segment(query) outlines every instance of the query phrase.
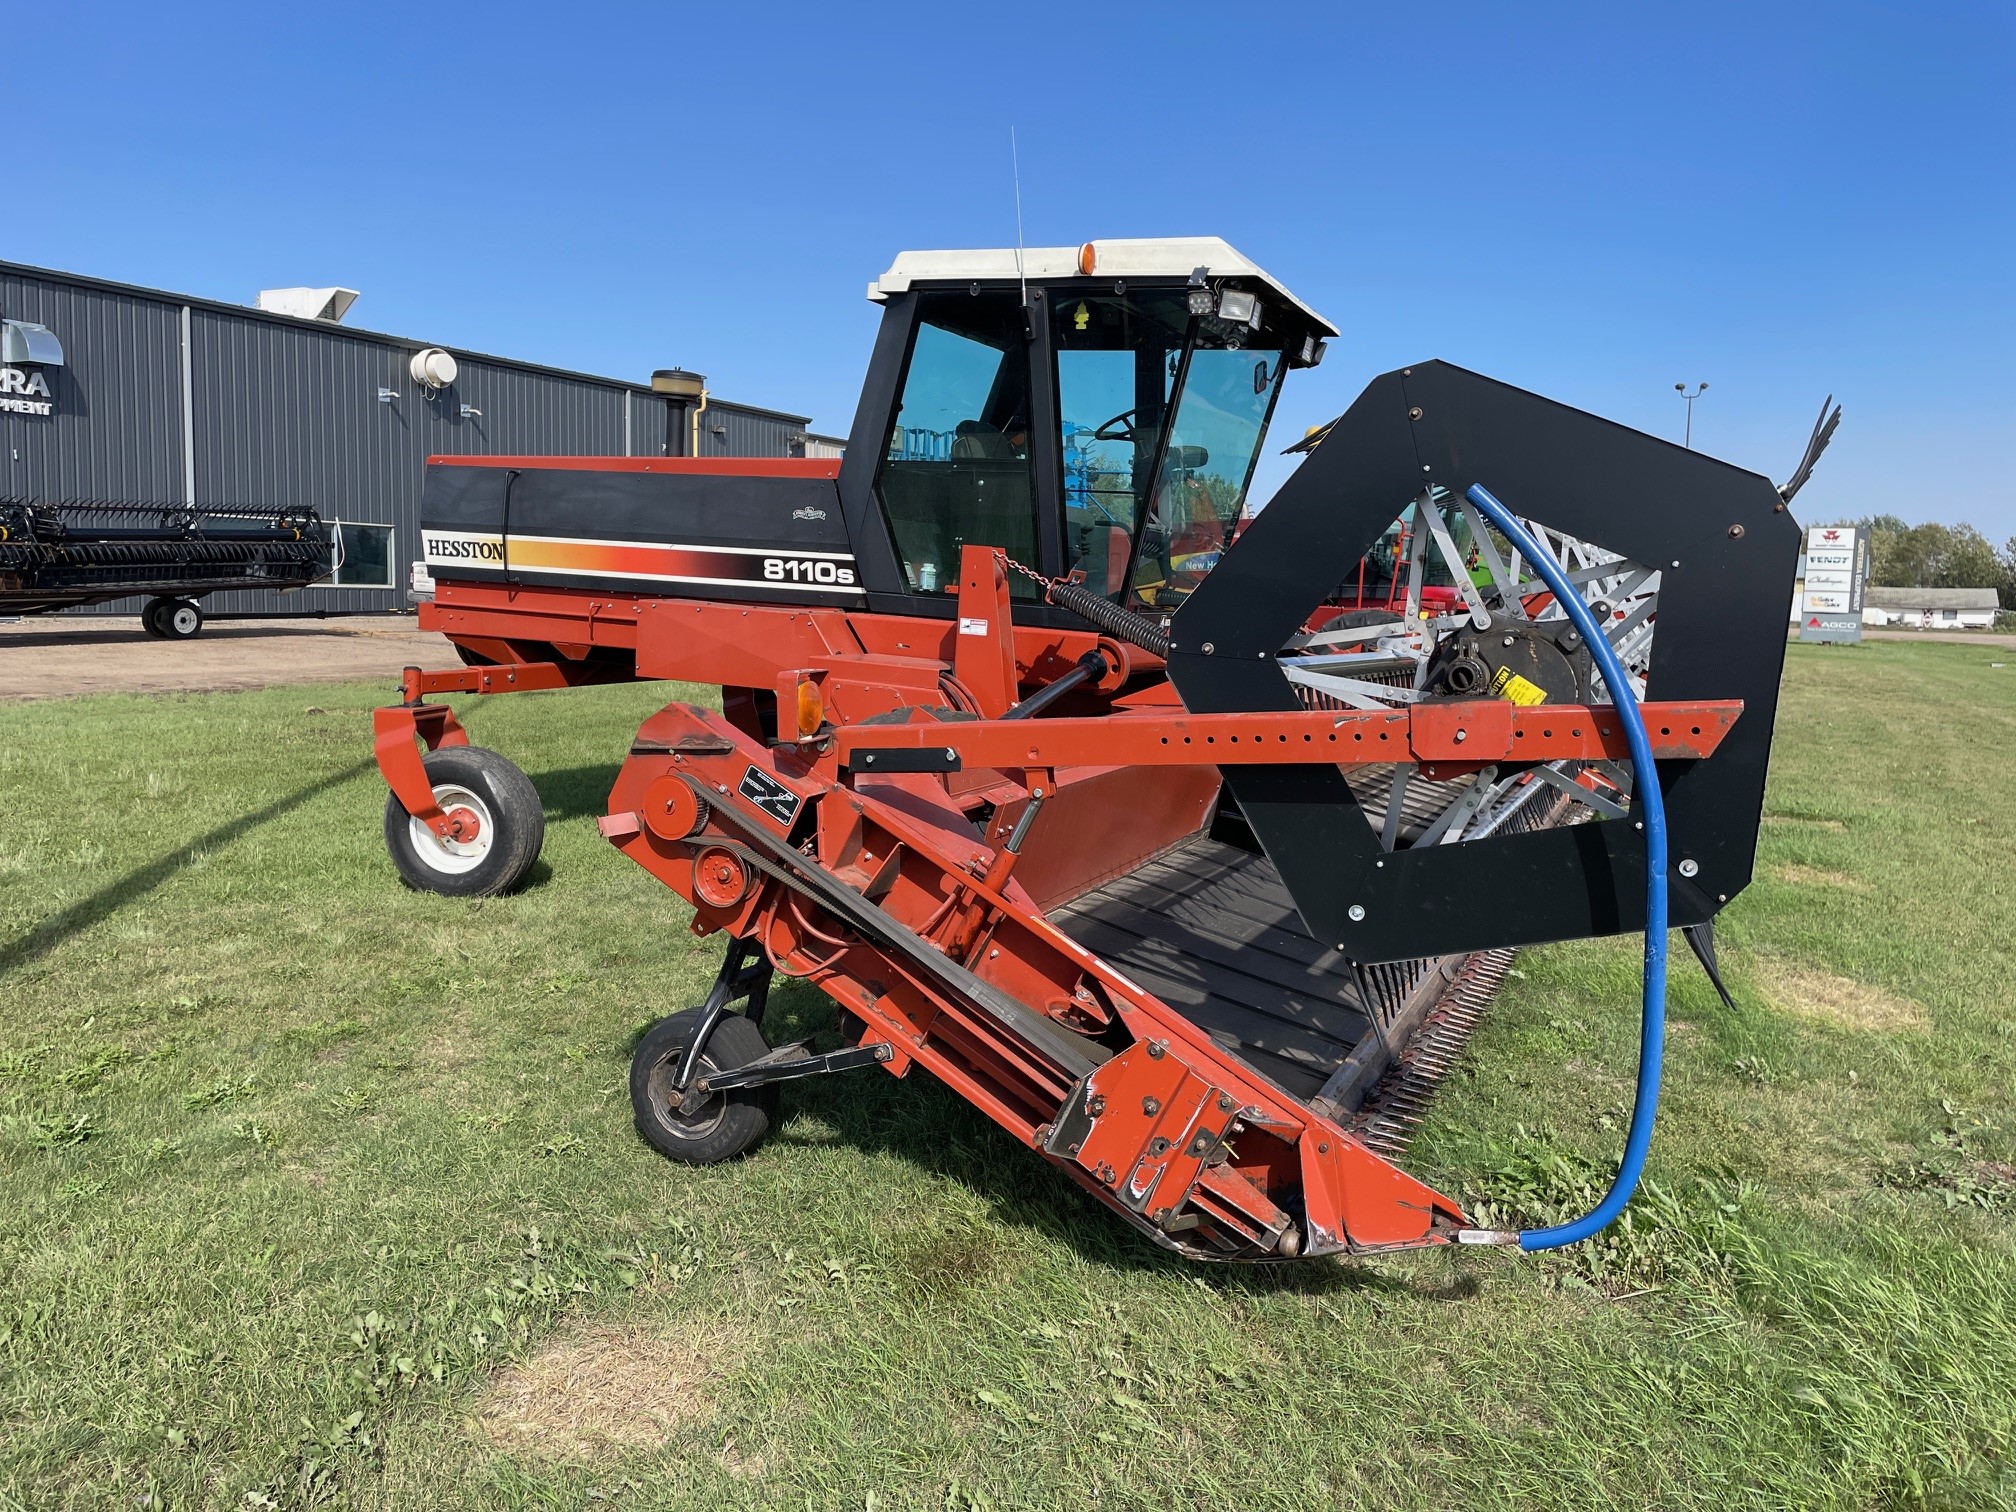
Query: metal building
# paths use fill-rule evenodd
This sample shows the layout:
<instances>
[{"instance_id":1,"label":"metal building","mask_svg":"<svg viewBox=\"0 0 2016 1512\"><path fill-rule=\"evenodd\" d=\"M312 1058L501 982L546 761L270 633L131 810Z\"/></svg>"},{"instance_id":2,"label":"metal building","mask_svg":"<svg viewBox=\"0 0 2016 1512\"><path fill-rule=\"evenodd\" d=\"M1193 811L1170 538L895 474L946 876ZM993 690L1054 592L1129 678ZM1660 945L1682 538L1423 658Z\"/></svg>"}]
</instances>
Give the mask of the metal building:
<instances>
[{"instance_id":1,"label":"metal building","mask_svg":"<svg viewBox=\"0 0 2016 1512\"><path fill-rule=\"evenodd\" d=\"M275 291L282 296L327 295L326 301L262 298L262 303L321 310L321 317L232 305L0 261L0 496L48 503L87 500L172 504L310 506L341 533L338 581L285 594L252 592L213 594L204 605L212 615L365 612L404 609L407 565L417 556L418 505L426 457L437 454L665 456L775 456L830 454L831 438L808 434L806 417L708 398L704 406L654 393L651 386L459 350L427 366L428 343L340 325L350 290ZM138 599L99 606L103 612L137 612Z\"/></svg>"}]
</instances>

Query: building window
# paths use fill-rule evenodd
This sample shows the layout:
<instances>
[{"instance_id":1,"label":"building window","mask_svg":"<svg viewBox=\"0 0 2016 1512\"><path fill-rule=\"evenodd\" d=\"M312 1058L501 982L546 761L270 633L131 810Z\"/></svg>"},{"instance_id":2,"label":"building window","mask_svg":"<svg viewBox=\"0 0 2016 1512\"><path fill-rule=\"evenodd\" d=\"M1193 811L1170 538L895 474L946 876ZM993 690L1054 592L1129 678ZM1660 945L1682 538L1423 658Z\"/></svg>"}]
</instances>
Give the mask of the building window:
<instances>
[{"instance_id":1,"label":"building window","mask_svg":"<svg viewBox=\"0 0 2016 1512\"><path fill-rule=\"evenodd\" d=\"M964 292L921 295L919 321L895 420L875 486L911 591L939 593L958 587L961 546L968 544L998 547L1020 562L1034 563L1036 535L1029 439L1029 366L1020 299L1013 293L973 295ZM1034 585L1018 575L1010 578L1011 591L1020 597L1034 596Z\"/></svg>"},{"instance_id":2,"label":"building window","mask_svg":"<svg viewBox=\"0 0 2016 1512\"><path fill-rule=\"evenodd\" d=\"M393 588L393 526L381 524L335 521L330 524L335 550L335 568L319 587L389 589Z\"/></svg>"}]
</instances>

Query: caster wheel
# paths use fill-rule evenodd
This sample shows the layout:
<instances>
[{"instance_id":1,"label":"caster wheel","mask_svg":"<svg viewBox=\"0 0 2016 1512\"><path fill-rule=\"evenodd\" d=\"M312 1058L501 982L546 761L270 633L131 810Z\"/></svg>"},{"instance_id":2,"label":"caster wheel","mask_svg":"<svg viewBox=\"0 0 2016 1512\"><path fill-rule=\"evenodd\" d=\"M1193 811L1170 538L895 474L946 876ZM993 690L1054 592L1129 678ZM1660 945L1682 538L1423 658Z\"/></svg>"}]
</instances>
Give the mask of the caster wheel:
<instances>
[{"instance_id":1,"label":"caster wheel","mask_svg":"<svg viewBox=\"0 0 2016 1512\"><path fill-rule=\"evenodd\" d=\"M140 617L142 626L147 635L154 638L165 638L168 633L162 623L162 617L174 606L175 600L163 598L156 598L149 601L143 609Z\"/></svg>"},{"instance_id":2,"label":"caster wheel","mask_svg":"<svg viewBox=\"0 0 2016 1512\"><path fill-rule=\"evenodd\" d=\"M660 1020L641 1040L630 1064L630 1088L636 1127L643 1140L668 1158L687 1164L712 1164L732 1159L751 1151L768 1133L777 1117L777 1086L729 1090L706 1099L697 1106L675 1107L673 1082L684 1053L705 1012L697 1007ZM738 1013L729 1013L720 1020L702 1055L696 1075L748 1065L768 1053L769 1047L757 1025Z\"/></svg>"},{"instance_id":3,"label":"caster wheel","mask_svg":"<svg viewBox=\"0 0 2016 1512\"><path fill-rule=\"evenodd\" d=\"M541 851L544 829L543 805L530 779L499 753L474 746L446 746L426 754L422 762L438 805L458 826L458 835L445 838L408 814L395 795L388 794L384 823L386 844L401 878L411 888L452 896L479 897L505 893L520 885Z\"/></svg>"}]
</instances>

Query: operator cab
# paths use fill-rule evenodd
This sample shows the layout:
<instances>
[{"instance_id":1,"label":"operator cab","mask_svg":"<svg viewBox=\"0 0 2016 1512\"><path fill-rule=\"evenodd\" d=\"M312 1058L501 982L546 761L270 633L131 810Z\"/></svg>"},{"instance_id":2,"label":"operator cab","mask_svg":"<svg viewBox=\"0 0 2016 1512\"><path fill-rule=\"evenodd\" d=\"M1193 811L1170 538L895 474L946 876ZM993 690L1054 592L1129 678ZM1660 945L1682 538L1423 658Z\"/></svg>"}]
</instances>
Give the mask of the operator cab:
<instances>
[{"instance_id":1,"label":"operator cab","mask_svg":"<svg viewBox=\"0 0 2016 1512\"><path fill-rule=\"evenodd\" d=\"M989 544L1047 577L1073 575L1131 608L1167 614L1195 589L1231 542L1285 371L1317 364L1335 328L1219 238L1109 240L1079 247L902 253L868 292L886 311L842 481L857 546L885 535L895 559L868 573L898 595L930 598L956 590L960 547ZM1035 584L1016 575L1012 590L1021 598L1037 597Z\"/></svg>"}]
</instances>

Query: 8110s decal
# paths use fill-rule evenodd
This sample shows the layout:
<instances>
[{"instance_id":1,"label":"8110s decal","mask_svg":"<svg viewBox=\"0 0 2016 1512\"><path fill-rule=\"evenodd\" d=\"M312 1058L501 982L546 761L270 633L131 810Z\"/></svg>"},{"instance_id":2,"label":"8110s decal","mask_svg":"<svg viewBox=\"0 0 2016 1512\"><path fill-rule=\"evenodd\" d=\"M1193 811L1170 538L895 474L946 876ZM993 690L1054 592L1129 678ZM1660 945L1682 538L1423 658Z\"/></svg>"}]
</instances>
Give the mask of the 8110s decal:
<instances>
[{"instance_id":1,"label":"8110s decal","mask_svg":"<svg viewBox=\"0 0 2016 1512\"><path fill-rule=\"evenodd\" d=\"M616 578L717 587L753 586L791 591L861 593L855 560L850 554L757 547L647 543L512 534L508 536L427 529L422 532L426 564L440 576L454 576L456 567L577 577Z\"/></svg>"},{"instance_id":2,"label":"8110s decal","mask_svg":"<svg viewBox=\"0 0 2016 1512\"><path fill-rule=\"evenodd\" d=\"M855 586L856 580L853 568L831 559L814 559L767 557L763 559L763 576L766 581L791 584L802 583L848 587Z\"/></svg>"}]
</instances>

